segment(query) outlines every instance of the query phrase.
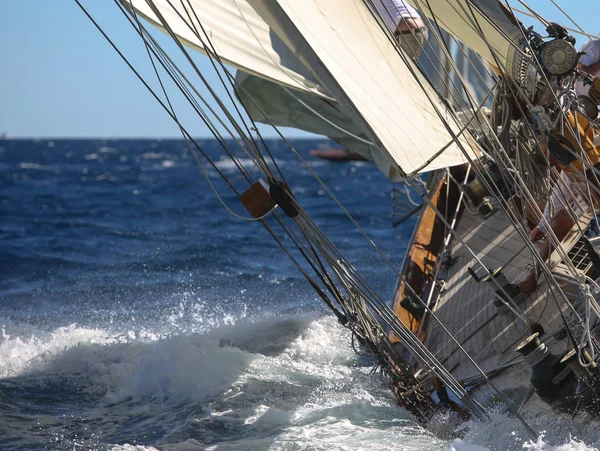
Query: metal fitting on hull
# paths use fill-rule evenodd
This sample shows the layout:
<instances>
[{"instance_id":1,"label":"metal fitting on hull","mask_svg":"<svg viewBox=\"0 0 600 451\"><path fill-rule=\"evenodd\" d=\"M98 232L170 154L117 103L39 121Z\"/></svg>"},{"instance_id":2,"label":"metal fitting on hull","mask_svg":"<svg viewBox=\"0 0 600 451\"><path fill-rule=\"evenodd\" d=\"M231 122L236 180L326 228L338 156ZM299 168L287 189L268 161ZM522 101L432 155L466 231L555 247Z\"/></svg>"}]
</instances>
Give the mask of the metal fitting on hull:
<instances>
[{"instance_id":1,"label":"metal fitting on hull","mask_svg":"<svg viewBox=\"0 0 600 451\"><path fill-rule=\"evenodd\" d=\"M523 357L525 361L531 368L532 373L530 379L530 381L539 396L548 402L554 404L561 404L570 396L575 392L576 377L569 366L560 360L562 358L551 353L544 343L539 340L539 333L536 332L518 345L515 351L520 353Z\"/></svg>"}]
</instances>

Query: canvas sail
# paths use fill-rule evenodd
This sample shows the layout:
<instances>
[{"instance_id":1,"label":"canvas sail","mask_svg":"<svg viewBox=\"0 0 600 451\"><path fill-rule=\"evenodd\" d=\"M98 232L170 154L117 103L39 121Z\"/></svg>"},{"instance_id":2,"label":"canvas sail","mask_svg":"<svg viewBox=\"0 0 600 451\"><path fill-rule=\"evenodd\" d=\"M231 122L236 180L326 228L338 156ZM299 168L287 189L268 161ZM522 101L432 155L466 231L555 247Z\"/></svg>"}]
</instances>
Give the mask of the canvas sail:
<instances>
[{"instance_id":1,"label":"canvas sail","mask_svg":"<svg viewBox=\"0 0 600 451\"><path fill-rule=\"evenodd\" d=\"M464 136L455 140L458 127L448 131L446 121L452 122L450 113L436 100L438 96L412 64L407 64L398 53L397 45L382 29L381 25L362 0L308 0L301 2L278 0L281 12L271 5L271 17L266 19L278 34L285 33L287 42L305 65L311 69L325 87L342 105L345 110L352 109L361 117L352 119L365 131L366 139L374 143L373 152L388 153L405 174L457 165L466 161L462 148L475 157Z\"/></svg>"},{"instance_id":2,"label":"canvas sail","mask_svg":"<svg viewBox=\"0 0 600 451\"><path fill-rule=\"evenodd\" d=\"M572 401L588 403L576 390L578 370L567 375L566 368L539 340L538 331L516 347L524 358L516 359L506 351L535 330L562 331L577 323L574 334L553 333L547 343L562 353L575 344L571 356L596 364L593 354L588 357L586 347L596 352L591 336L591 309L600 312L597 300L585 280L591 281L592 264L571 256L592 217L587 206L566 213L573 221L570 234L559 237L559 231L547 226L543 231L556 249L555 255L540 255L528 236L525 211L520 217L513 209L494 208L513 199L534 205L554 188L551 173L532 174L533 165L518 167L518 152L533 155L539 143L529 144L529 136L545 133L530 128L532 117L525 112L518 118L506 114L506 127L493 127L488 138L510 128L526 132L504 146L495 139L481 140L487 152L502 152L493 164L481 164L476 167L480 185L495 185L485 194L499 202L494 205L475 194L463 195L468 191L453 181L468 180L472 168L437 173L440 178L427 197L418 183L410 181L427 201L409 252L410 263L404 266L396 300L402 310L395 316L301 208L285 195L288 189L278 182L278 168L271 168L260 146L248 146L258 171L270 184L269 191L298 229L283 228L318 278L312 279L290 254L291 258L343 323L387 360L399 402L426 420L421 405L428 409L430 386L416 378L409 360L397 358L400 350L385 341L384 326L400 339L424 369L429 370L475 414L485 417L485 409L478 401L489 401L490 387L519 414L529 404L535 389L546 405L532 415L538 416L553 404L569 408ZM451 164L443 159L459 161L470 151L465 138L449 127L430 87L410 62L397 53L397 45L362 0L248 0L269 29L269 35L275 35L321 87L338 101L332 104L315 95L315 109L300 99L311 95L304 90L296 96L292 87L281 90L316 115L320 106L329 105L328 117L340 116L339 132L351 134L340 126L349 120L360 134L353 136L379 154L393 156L399 175ZM535 369L540 355L552 363L552 375L529 391L524 362ZM475 19L481 39L499 67L511 65L511 38L505 50L495 45ZM532 270L526 280L540 272L547 279L538 286L539 293L525 296L518 285L502 281L516 280L531 263ZM564 114L561 125L572 126L569 107L555 99L542 100L539 105ZM485 386L477 400L470 393L493 376L503 384ZM566 291L557 282L565 277L580 293ZM544 80L548 89L564 88L562 80ZM549 293L558 293L564 300L562 307L557 298L547 311ZM569 377L570 392L554 389ZM230 186L239 179L244 185L249 178L224 178ZM263 218L271 212L271 202L265 202L265 214L252 216ZM536 198L531 191L538 183L544 186ZM423 315L435 313L436 321L427 323ZM466 40L475 48L477 44L467 29ZM467 196L473 208L460 208ZM475 271L484 272L487 282L483 284ZM423 243L428 243L425 254L411 251L423 248ZM510 113L505 105L495 112ZM332 293L333 304L321 286ZM512 314L498 310L498 302ZM445 280L446 291L440 288L439 280ZM258 84L256 92L265 92L266 88ZM265 221L264 226L282 243ZM357 295L339 297L340 291ZM279 115L291 114L284 106ZM281 87L272 79L262 81ZM507 30L498 29L503 39ZM311 252L302 252L308 243ZM330 269L336 281L327 276ZM521 416L517 417L533 432ZM592 182L586 188L598 188ZM543 397L558 394L555 399Z\"/></svg>"},{"instance_id":3,"label":"canvas sail","mask_svg":"<svg viewBox=\"0 0 600 451\"><path fill-rule=\"evenodd\" d=\"M181 42L205 54L204 45L207 41L206 36L210 36L210 43L225 63L242 70L293 88L320 96L326 95L325 91L319 86L318 82L290 51L249 3L245 0L187 0L183 2L179 0L121 0L124 6L135 11L156 27L166 32L161 16Z\"/></svg>"},{"instance_id":4,"label":"canvas sail","mask_svg":"<svg viewBox=\"0 0 600 451\"><path fill-rule=\"evenodd\" d=\"M510 17L502 8L497 0L406 0L431 20L459 39L472 50L483 57L491 65L499 67L511 76L515 76L518 70L521 53L516 44L522 37L522 33L514 18Z\"/></svg>"},{"instance_id":5,"label":"canvas sail","mask_svg":"<svg viewBox=\"0 0 600 451\"><path fill-rule=\"evenodd\" d=\"M280 126L291 126L306 131L327 136L349 150L375 162L380 170L392 180L401 180L399 174L395 173L388 154L377 151L376 147L369 143L367 137L337 102L333 102L305 93L288 89L277 84L243 72L239 70L236 74L237 87L236 92L251 118L256 122L271 123ZM434 33L430 33L429 38L419 59L419 65L425 73L430 84L457 109L461 110L473 106L465 102L462 90L466 88L473 98L476 105L483 101L493 83L476 54L467 48L461 49L456 58L457 69L460 73L460 78L451 66ZM441 30L441 34L447 46L451 46L451 39L445 31Z\"/></svg>"},{"instance_id":6,"label":"canvas sail","mask_svg":"<svg viewBox=\"0 0 600 451\"><path fill-rule=\"evenodd\" d=\"M256 122L272 124L278 126L292 127L308 132L326 136L334 140L345 148L361 155L368 160L375 162L379 170L392 180L397 181L402 179L401 174L394 169L396 164L387 152L383 152L374 145L356 122L339 103L303 92L286 88L280 85L253 75L238 71L235 77L238 84L235 92L251 118Z\"/></svg>"},{"instance_id":7,"label":"canvas sail","mask_svg":"<svg viewBox=\"0 0 600 451\"><path fill-rule=\"evenodd\" d=\"M304 2L253 0L189 0L193 10L184 7L188 2L132 0L131 5L154 25L164 29L163 20L180 40L200 51L205 51L198 34L206 33L221 58L227 63L275 84L293 88L291 92L337 99L339 104L317 100L316 103L332 105L342 124L335 126L341 141L353 141L389 178L461 164L466 161L464 150L472 151L465 138L455 139L460 127L448 130L447 121L452 123L451 115L423 76L400 57L394 41L382 31L381 25L362 0L313 0ZM295 111L288 112L278 109L285 116L274 122L279 125L293 126L321 133L302 125L310 115L314 124L323 120L304 105L293 100ZM267 107L277 97L263 89L263 106Z\"/></svg>"}]
</instances>

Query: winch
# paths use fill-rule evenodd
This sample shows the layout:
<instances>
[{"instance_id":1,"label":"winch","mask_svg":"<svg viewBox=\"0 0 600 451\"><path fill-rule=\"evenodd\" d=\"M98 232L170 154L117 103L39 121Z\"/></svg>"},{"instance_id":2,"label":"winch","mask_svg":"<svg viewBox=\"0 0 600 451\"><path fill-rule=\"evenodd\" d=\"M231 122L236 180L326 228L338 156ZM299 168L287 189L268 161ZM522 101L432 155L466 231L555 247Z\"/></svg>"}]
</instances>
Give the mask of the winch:
<instances>
[{"instance_id":1,"label":"winch","mask_svg":"<svg viewBox=\"0 0 600 451\"><path fill-rule=\"evenodd\" d=\"M484 219L490 216L497 210L491 202L491 198L497 193L490 193L489 187L494 191L498 190L503 198L507 199L511 197L512 191L508 186L498 167L494 161L488 160L483 163L483 167L481 171L481 175L478 174L475 178L468 183L461 185L467 201L473 209L477 209Z\"/></svg>"},{"instance_id":2,"label":"winch","mask_svg":"<svg viewBox=\"0 0 600 451\"><path fill-rule=\"evenodd\" d=\"M471 266L467 268L467 270L477 283L484 281L492 283L495 297L493 303L500 313L506 313L510 311L508 304L518 305L524 301L528 294L521 291L516 283L510 282L503 272L502 273L504 266L493 270L489 270L488 274L482 277L478 276Z\"/></svg>"},{"instance_id":3,"label":"winch","mask_svg":"<svg viewBox=\"0 0 600 451\"><path fill-rule=\"evenodd\" d=\"M575 376L568 365L562 361L561 357L552 354L545 344L539 340L539 333L536 332L519 344L515 350L522 355L526 363L530 366L532 373L530 378L530 382L535 389L537 394L548 402L561 403L574 392L576 380Z\"/></svg>"},{"instance_id":4,"label":"winch","mask_svg":"<svg viewBox=\"0 0 600 451\"><path fill-rule=\"evenodd\" d=\"M539 53L539 59L543 69L549 74L553 76L563 76L573 72L578 62L578 56L577 51L572 43L564 39L556 39L546 42L541 47Z\"/></svg>"}]
</instances>

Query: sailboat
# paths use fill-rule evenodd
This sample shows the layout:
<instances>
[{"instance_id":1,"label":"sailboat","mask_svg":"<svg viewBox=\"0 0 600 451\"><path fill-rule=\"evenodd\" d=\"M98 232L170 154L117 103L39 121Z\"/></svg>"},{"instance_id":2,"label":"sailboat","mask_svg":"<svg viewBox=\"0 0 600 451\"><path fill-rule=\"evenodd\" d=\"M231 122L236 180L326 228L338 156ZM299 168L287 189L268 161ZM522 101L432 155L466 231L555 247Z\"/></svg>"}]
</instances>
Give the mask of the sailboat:
<instances>
[{"instance_id":1,"label":"sailboat","mask_svg":"<svg viewBox=\"0 0 600 451\"><path fill-rule=\"evenodd\" d=\"M590 36L549 21L531 8L525 11L542 31L523 25L511 3L494 0L406 0L421 13L436 49L426 52L428 65L405 54L372 0L116 0L116 4L138 34L161 86L154 90L120 53L177 124L219 200L235 217L261 223L351 335L354 343L370 353L383 371L399 403L424 424L441 409L485 421L491 408L501 405L535 435L528 421L550 410L594 417L598 410L600 382L597 339L600 257L592 230L598 230L596 211L599 189L595 139L600 95L600 82L579 68L574 32L586 38ZM377 164L384 176L407 187L421 199L417 223L403 266L397 269L367 236L383 263L399 276L394 300L375 291L305 211L255 123L293 127L327 135ZM221 143L224 156L237 165L240 177L233 179L222 173L181 122L170 97L179 92ZM219 77L210 81L194 61L194 52L206 54ZM176 49L166 52L153 32L158 28L172 39ZM591 85L589 96L576 96L575 83ZM175 51L188 67L188 75L173 61ZM240 153L254 162L252 171L240 163ZM361 232L365 233L342 204L338 205ZM99 29L104 32L79 0L75 0ZM212 180L207 168L211 166L221 180ZM546 241L540 246L532 241L540 237ZM334 198L334 193L323 184L323 190ZM290 151L302 158L288 141ZM431 174L425 183L419 175Z\"/></svg>"}]
</instances>

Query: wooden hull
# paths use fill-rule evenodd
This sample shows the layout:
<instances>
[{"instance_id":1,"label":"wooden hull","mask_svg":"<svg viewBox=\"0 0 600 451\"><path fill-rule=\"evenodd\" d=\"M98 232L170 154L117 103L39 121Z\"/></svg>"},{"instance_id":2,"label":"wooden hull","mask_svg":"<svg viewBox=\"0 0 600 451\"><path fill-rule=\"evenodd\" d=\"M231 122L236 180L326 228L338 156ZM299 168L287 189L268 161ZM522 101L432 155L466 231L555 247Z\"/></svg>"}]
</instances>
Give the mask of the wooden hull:
<instances>
[{"instance_id":1,"label":"wooden hull","mask_svg":"<svg viewBox=\"0 0 600 451\"><path fill-rule=\"evenodd\" d=\"M402 300L414 292L420 296L424 294L428 297L429 292L434 286L431 279L438 262L443 245L445 228L443 221L437 217L436 212L430 207L426 205L420 215L410 245L407 251L402 269L402 276L399 281L395 295L393 311L414 333L421 333L421 340L426 328L422 321L401 305ZM429 198L431 202L442 214L450 216L456 209L458 203L459 193L455 185L447 186L443 171L439 172L431 180L429 184ZM397 338L393 336L391 341L398 342ZM423 322L427 322L426 316Z\"/></svg>"},{"instance_id":2,"label":"wooden hull","mask_svg":"<svg viewBox=\"0 0 600 451\"><path fill-rule=\"evenodd\" d=\"M394 303L394 312L419 338L453 376L467 386L484 405L502 400L525 417L534 417L557 408L572 413L575 408L571 398L574 394L576 382L573 374L569 373L560 389L564 392L552 394L560 399L539 398L530 384L531 369L515 351L516 346L531 335L531 325L538 322L545 331L541 338L553 354L561 356L573 348L572 341L564 329L561 314L568 320L575 314L542 277L533 293L523 298L517 306L518 315L495 305L497 284L477 280L469 273L469 268L483 276L484 271L479 261L491 270L504 266L503 272L509 281L518 281L525 277L531 267L533 259L524 237L519 234L506 215L499 210L485 220L469 210L459 211L455 236L451 239L449 247L455 262L443 271L443 276L434 281L433 275L443 248L445 229L441 220L434 217L432 208L427 208L422 212L405 260ZM459 194L458 188L449 189L443 180L430 188L430 201L438 207L448 222L452 220ZM413 290L424 299L431 299L429 306L434 315L426 313L419 319L402 306L401 301ZM581 252L576 245L581 236L576 226L561 244L566 252ZM577 298L578 288L565 282L563 289L576 308L583 308ZM550 268L557 274L567 273L555 251L551 256ZM579 224L584 228L592 216L583 216ZM417 374L425 378L428 369L417 367ZM581 272L590 271L582 255ZM490 376L493 386L481 375L480 369Z\"/></svg>"}]
</instances>

